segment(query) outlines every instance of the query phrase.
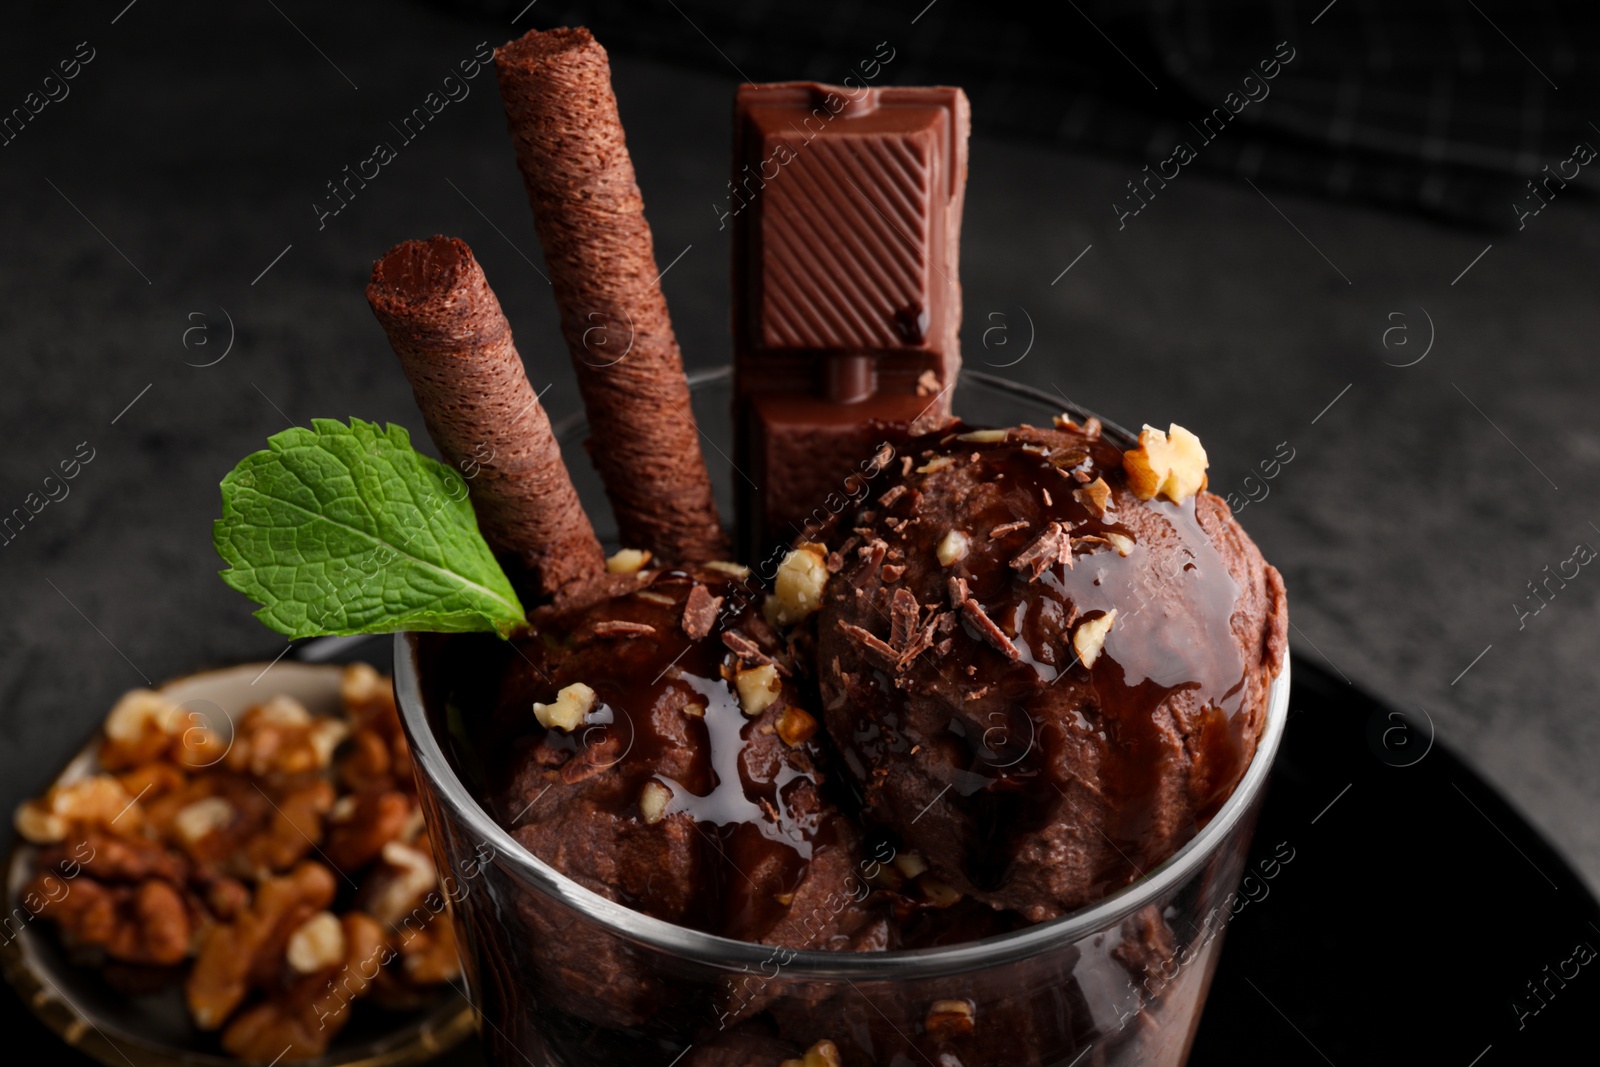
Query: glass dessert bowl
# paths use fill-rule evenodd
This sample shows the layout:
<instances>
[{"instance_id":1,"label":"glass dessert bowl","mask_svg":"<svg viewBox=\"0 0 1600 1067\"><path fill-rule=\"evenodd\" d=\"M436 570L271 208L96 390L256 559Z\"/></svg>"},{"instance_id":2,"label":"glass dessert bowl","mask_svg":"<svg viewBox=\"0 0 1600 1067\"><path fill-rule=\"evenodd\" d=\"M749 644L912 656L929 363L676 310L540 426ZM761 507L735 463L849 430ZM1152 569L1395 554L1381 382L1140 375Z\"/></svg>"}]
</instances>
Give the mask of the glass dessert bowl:
<instances>
[{"instance_id":1,"label":"glass dessert bowl","mask_svg":"<svg viewBox=\"0 0 1600 1067\"><path fill-rule=\"evenodd\" d=\"M457 883L450 895L470 990L492 1060L569 1067L622 1063L643 1065L804 1064L1075 1067L1079 1064L1181 1065L1188 1052L1230 915L1259 805L1287 717L1288 662L1274 680L1254 754L1232 793L1186 843L1124 888L1057 918L969 941L951 932L927 948L861 952L804 951L738 941L652 918L588 890L530 852L487 811L462 692L511 652L490 635L402 634L395 645L396 688L441 869L454 872ZM1056 398L970 370L959 377L956 408L971 425L1048 424L1064 407ZM817 907L821 924L870 892L888 869L906 874L909 857L879 842ZM722 369L690 377L696 417L707 440L724 452L732 435L730 373ZM605 539L609 511L598 482L585 468L573 469L580 496ZM557 436L569 451L587 435L586 422L573 417L557 425ZM736 472L713 477L726 515ZM1134 437L1108 424L1106 438L1129 449Z\"/></svg>"}]
</instances>

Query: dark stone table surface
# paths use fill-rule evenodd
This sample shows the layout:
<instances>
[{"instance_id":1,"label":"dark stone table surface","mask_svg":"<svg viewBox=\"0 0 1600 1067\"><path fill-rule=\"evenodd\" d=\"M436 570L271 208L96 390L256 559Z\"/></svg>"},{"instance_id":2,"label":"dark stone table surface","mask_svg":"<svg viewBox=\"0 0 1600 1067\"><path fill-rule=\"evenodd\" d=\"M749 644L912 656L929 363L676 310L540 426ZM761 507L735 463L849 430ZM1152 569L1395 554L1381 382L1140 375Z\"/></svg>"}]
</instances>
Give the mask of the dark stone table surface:
<instances>
[{"instance_id":1,"label":"dark stone table surface","mask_svg":"<svg viewBox=\"0 0 1600 1067\"><path fill-rule=\"evenodd\" d=\"M532 376L555 413L577 401L490 71L485 70L337 214L318 220L326 183L360 161L465 58L516 33L511 25L410 3L189 5L113 2L31 6L0 38L0 112L19 106L59 61L89 54L64 99L49 103L0 153L4 254L0 258L0 516L24 505L62 461L89 456L66 489L0 547L0 807L41 787L124 689L215 663L273 656L283 647L220 581L210 536L221 475L273 432L316 415L421 423L361 292L372 260L398 240L443 231L475 247L514 324ZM1183 174L1119 231L1111 206L1138 167L1039 143L974 140L962 263L968 364L1066 395L1123 423L1182 421L1207 443L1214 490L1246 497L1246 479L1261 461L1293 452L1240 515L1289 584L1296 648L1434 725L1600 887L1600 718L1593 709L1600 682L1600 573L1571 561L1579 543L1600 547L1595 275L1600 223L1590 205L1559 200L1518 233L1487 235L1198 174ZM688 363L707 367L728 359L728 246L714 207L724 190L733 69L688 70L617 59L616 83L662 265L681 253L664 282ZM1570 577L1535 616L1527 584L1564 568Z\"/></svg>"}]
</instances>

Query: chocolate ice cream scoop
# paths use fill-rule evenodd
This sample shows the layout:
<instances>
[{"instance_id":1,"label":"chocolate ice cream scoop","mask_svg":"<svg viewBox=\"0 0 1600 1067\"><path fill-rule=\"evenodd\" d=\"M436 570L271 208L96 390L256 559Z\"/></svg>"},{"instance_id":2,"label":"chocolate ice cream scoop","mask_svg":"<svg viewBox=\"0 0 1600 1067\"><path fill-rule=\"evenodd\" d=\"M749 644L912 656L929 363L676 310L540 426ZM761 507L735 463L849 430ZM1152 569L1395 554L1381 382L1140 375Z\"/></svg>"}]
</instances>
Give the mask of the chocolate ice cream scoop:
<instances>
[{"instance_id":1,"label":"chocolate ice cream scoop","mask_svg":"<svg viewBox=\"0 0 1600 1067\"><path fill-rule=\"evenodd\" d=\"M728 569L697 567L608 576L609 593L571 609L535 611L532 635L517 640L494 717L504 763L496 807L509 829L529 850L590 889L658 918L750 940L796 948L851 948L858 933L878 948L882 939L866 909L848 909L823 924L799 922L790 912L805 905L817 877L832 891L859 860L860 835L828 799L816 721L793 675L789 653L773 630L740 600L742 585Z\"/></svg>"},{"instance_id":2,"label":"chocolate ice cream scoop","mask_svg":"<svg viewBox=\"0 0 1600 1067\"><path fill-rule=\"evenodd\" d=\"M867 818L896 832L958 890L1041 921L1083 906L1136 879L1188 841L1229 796L1251 758L1286 647L1284 586L1219 498L1202 491L1205 458L1191 434L1146 432L1146 444L1126 455L1092 423L1085 429L1061 419L1055 429L972 430L959 425L907 448L902 476L842 520L818 551L835 553L817 617L819 680L826 726L865 801Z\"/></svg>"}]
</instances>

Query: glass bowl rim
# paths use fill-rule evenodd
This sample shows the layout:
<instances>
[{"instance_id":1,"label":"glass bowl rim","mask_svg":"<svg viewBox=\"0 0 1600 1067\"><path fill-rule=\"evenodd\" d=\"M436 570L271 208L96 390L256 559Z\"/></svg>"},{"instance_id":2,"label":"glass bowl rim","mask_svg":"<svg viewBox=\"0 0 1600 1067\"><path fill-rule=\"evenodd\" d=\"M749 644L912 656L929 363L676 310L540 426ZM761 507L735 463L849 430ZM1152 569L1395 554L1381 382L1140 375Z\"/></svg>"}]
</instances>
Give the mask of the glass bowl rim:
<instances>
[{"instance_id":1,"label":"glass bowl rim","mask_svg":"<svg viewBox=\"0 0 1600 1067\"><path fill-rule=\"evenodd\" d=\"M1141 878L1094 903L1063 916L995 937L932 948L857 953L782 949L790 959L782 968L788 979L855 980L924 978L964 973L1030 958L1107 929L1187 881L1239 825L1266 785L1288 716L1290 667L1288 657L1270 685L1265 723L1252 760L1228 800L1192 839ZM775 947L742 941L681 926L637 912L588 889L564 875L523 847L480 806L450 765L429 723L421 696L413 634L395 634L394 679L399 709L411 742L412 753L442 803L482 842L494 847L494 863L511 865L517 877L624 939L675 958L729 971L758 967L771 960ZM960 380L1035 403L1046 403L1084 419L1092 414L1043 392L985 373L963 369ZM731 368L719 367L689 375L690 386L711 384L731 375ZM559 439L583 423L581 412L558 421L554 428ZM1106 430L1132 444L1133 434L1102 419Z\"/></svg>"}]
</instances>

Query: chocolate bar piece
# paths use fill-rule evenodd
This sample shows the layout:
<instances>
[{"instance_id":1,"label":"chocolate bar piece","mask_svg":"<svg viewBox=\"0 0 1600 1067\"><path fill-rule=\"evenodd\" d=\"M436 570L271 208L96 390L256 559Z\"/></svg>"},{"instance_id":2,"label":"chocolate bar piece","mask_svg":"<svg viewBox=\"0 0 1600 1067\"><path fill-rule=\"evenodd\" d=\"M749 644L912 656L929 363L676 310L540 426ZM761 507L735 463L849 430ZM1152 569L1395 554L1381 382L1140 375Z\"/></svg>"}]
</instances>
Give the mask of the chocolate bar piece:
<instances>
[{"instance_id":1,"label":"chocolate bar piece","mask_svg":"<svg viewBox=\"0 0 1600 1067\"><path fill-rule=\"evenodd\" d=\"M741 86L736 97L733 174L728 211L733 220L735 376L740 539L745 558L762 558L774 543L792 540L831 493L848 493L845 480L873 455L878 443L917 420L949 415L951 386L960 367L958 249L970 123L968 102L959 88L843 87L804 83Z\"/></svg>"}]
</instances>

